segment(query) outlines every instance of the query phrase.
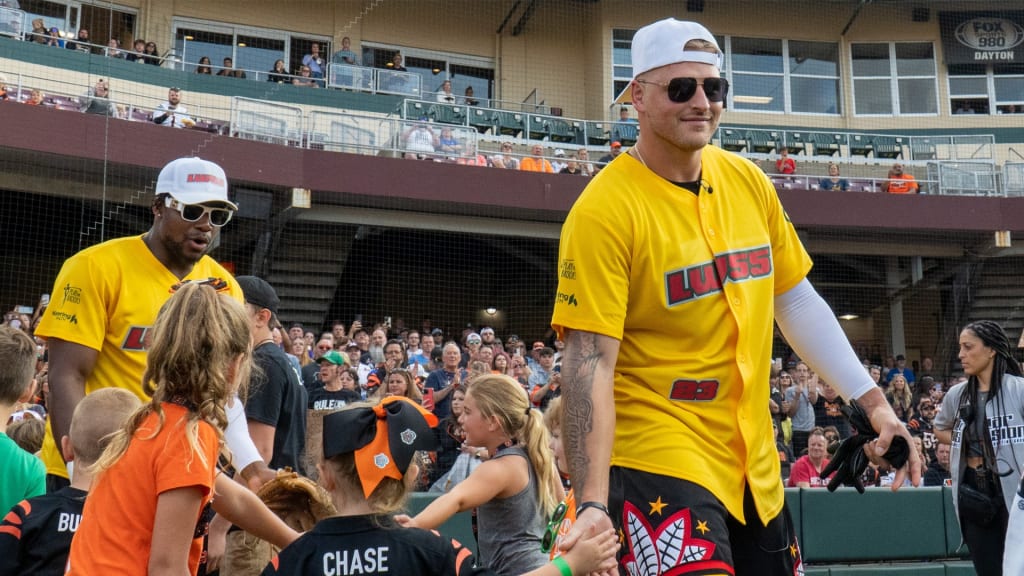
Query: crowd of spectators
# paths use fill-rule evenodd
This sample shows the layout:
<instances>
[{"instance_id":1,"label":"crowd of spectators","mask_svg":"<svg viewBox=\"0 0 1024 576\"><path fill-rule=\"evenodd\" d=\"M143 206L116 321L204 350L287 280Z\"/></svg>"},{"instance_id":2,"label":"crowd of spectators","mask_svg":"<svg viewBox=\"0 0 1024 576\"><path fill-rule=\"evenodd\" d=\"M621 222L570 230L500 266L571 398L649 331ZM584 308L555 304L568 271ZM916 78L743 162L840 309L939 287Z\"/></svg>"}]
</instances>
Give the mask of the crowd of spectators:
<instances>
[{"instance_id":1,"label":"crowd of spectators","mask_svg":"<svg viewBox=\"0 0 1024 576\"><path fill-rule=\"evenodd\" d=\"M826 487L829 478L821 477L820 473L842 440L854 433L842 411L847 402L832 386L818 377L808 365L799 361L791 361L784 367L780 358L772 369L769 406L776 435L776 445L784 478L790 487ZM864 361L864 367L872 381L882 389L898 417L907 427L921 456L924 486L949 485L949 444L940 445L934 433L933 423L947 389L965 379L961 374L944 382L938 380L930 357L923 357L916 370L908 367L904 356L887 357L882 365ZM869 467L862 479L865 486L890 486L894 478L894 471Z\"/></svg>"},{"instance_id":2,"label":"crowd of spectators","mask_svg":"<svg viewBox=\"0 0 1024 576\"><path fill-rule=\"evenodd\" d=\"M551 401L560 396L562 343L550 334L531 343L511 333L502 340L491 326L467 327L451 333L425 320L420 328L407 327L400 318L393 326L389 317L375 324L335 321L323 333L296 323L285 327L275 320L270 331L273 342L284 352L308 396L308 410L336 409L354 401L371 399L391 394L409 397L433 411L443 420L451 415L453 401L468 382L482 374L505 374L518 382L535 407L544 410ZM824 487L829 479L819 476L839 442L854 433L842 412L847 401L804 362L776 360L771 374L769 405L783 477L789 486ZM932 359L925 356L913 370L902 355L888 358L881 364L863 363L871 379L883 389L897 416L905 423L915 440L914 448L921 452L925 485L943 485L949 482L949 446L938 444L932 425L947 389L964 380L961 375L942 382L934 371ZM38 439L35 430L46 416L47 375L46 342L37 338L38 354L36 377L39 385L29 402L17 407L14 425L25 428L25 447L34 448ZM35 308L20 306L4 315L4 324L31 333L49 299L45 295ZM434 455L436 466L426 474L420 488L425 490L446 473L456 454L444 454L444 441L441 453ZM870 468L863 479L868 486L890 486L894 476L893 471Z\"/></svg>"}]
</instances>

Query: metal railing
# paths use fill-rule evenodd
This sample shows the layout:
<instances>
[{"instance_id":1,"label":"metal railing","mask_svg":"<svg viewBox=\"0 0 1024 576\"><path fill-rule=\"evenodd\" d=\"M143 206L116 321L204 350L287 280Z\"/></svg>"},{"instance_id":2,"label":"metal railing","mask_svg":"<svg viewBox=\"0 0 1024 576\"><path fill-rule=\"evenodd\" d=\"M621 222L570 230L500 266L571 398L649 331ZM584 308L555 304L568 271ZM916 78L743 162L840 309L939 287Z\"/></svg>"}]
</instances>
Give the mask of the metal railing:
<instances>
[{"instance_id":1,"label":"metal railing","mask_svg":"<svg viewBox=\"0 0 1024 576\"><path fill-rule=\"evenodd\" d=\"M286 105L274 102L233 96L231 108L230 136L282 145L301 145L303 141L303 111L300 107Z\"/></svg>"},{"instance_id":2,"label":"metal railing","mask_svg":"<svg viewBox=\"0 0 1024 576\"><path fill-rule=\"evenodd\" d=\"M723 148L735 152L750 154L777 154L784 146L792 154L802 154L807 156L834 157L846 160L861 158L866 162L899 161L924 163L930 161L987 160L994 158L995 135L965 135L903 136L873 133L790 129L771 129L724 125L719 127L714 140Z\"/></svg>"},{"instance_id":3,"label":"metal railing","mask_svg":"<svg viewBox=\"0 0 1024 576\"><path fill-rule=\"evenodd\" d=\"M1024 162L1011 162L1007 161L1003 166L1002 184L1004 193L1008 196L1024 196Z\"/></svg>"},{"instance_id":4,"label":"metal railing","mask_svg":"<svg viewBox=\"0 0 1024 576\"><path fill-rule=\"evenodd\" d=\"M345 64L331 63L328 68L327 79L327 87L367 92L374 94L394 94L418 98L422 97L422 77L417 73L365 67Z\"/></svg>"}]
</instances>

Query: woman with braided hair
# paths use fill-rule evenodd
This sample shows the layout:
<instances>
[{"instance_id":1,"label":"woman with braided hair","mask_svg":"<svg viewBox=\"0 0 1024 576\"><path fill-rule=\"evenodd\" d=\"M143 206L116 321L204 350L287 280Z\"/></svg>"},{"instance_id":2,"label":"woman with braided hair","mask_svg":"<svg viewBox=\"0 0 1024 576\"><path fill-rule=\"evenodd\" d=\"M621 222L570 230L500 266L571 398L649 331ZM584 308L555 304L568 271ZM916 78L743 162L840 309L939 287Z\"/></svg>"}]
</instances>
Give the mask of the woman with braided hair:
<instances>
[{"instance_id":1,"label":"woman with braided hair","mask_svg":"<svg viewBox=\"0 0 1024 576\"><path fill-rule=\"evenodd\" d=\"M940 443L952 443L950 471L953 483L953 497L963 537L970 550L976 572L979 576L1002 575L1004 544L1007 531L1008 511L1018 485L1024 462L1024 410L1024 382L1020 365L1011 354L1009 341L1003 329L995 322L984 320L970 323L962 330L959 340L959 359L969 380L951 388L943 401L943 409L934 421L935 434Z\"/></svg>"}]
</instances>

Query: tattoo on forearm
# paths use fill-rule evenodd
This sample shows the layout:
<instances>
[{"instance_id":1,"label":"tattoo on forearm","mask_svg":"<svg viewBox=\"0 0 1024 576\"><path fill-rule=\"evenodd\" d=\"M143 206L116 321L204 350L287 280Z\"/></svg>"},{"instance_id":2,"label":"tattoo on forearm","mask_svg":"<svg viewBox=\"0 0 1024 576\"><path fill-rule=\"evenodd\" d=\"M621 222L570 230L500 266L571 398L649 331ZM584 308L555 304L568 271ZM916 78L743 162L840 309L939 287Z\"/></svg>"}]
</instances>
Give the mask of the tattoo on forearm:
<instances>
[{"instance_id":1,"label":"tattoo on forearm","mask_svg":"<svg viewBox=\"0 0 1024 576\"><path fill-rule=\"evenodd\" d=\"M601 355L597 346L597 336L591 333L574 331L568 335L562 366L563 414L562 431L570 474L577 494L581 494L588 479L588 468L590 460L586 447L594 426L594 412L593 391L594 375Z\"/></svg>"}]
</instances>

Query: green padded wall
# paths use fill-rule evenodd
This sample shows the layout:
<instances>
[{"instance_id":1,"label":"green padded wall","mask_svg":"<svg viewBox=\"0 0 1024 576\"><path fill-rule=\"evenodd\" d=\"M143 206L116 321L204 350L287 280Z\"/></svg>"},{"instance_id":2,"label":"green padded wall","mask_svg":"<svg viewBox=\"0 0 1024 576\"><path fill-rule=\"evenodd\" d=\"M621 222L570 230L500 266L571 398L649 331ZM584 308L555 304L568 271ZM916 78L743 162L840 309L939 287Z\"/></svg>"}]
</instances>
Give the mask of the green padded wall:
<instances>
[{"instance_id":1,"label":"green padded wall","mask_svg":"<svg viewBox=\"0 0 1024 576\"><path fill-rule=\"evenodd\" d=\"M463 512L455 515L439 527L438 531L444 536L456 540L477 554L477 544L472 529L472 521L470 512ZM421 511L435 499L438 494L426 493L411 493L407 505L410 515L414 515Z\"/></svg>"},{"instance_id":2,"label":"green padded wall","mask_svg":"<svg viewBox=\"0 0 1024 576\"><path fill-rule=\"evenodd\" d=\"M904 489L895 494L888 489L868 489L868 493L861 495L851 488L842 488L833 493L823 489L808 489L801 492L801 510L803 533L802 553L806 562L853 562L869 560L914 560L946 557L947 544L945 530L944 510L941 487L929 488Z\"/></svg>"}]
</instances>

